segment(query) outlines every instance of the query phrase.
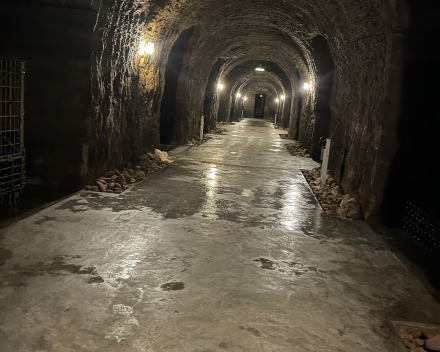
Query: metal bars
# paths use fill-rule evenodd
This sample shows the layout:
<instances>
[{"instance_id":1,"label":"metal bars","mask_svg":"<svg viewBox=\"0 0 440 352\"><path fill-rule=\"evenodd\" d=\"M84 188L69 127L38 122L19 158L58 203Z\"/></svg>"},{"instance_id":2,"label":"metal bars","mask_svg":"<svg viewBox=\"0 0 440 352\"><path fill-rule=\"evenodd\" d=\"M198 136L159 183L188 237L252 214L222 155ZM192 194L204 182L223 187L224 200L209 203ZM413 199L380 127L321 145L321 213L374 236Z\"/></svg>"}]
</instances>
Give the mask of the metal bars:
<instances>
[{"instance_id":1,"label":"metal bars","mask_svg":"<svg viewBox=\"0 0 440 352\"><path fill-rule=\"evenodd\" d=\"M406 209L403 222L404 222L404 227L408 232L431 250L436 251L440 251L440 221L439 212L434 210L430 207L420 202L406 201Z\"/></svg>"},{"instance_id":2,"label":"metal bars","mask_svg":"<svg viewBox=\"0 0 440 352\"><path fill-rule=\"evenodd\" d=\"M23 61L4 58L0 58L0 192L1 202L12 204L18 201L19 191L24 187L25 181L25 159L24 136L24 86L25 64Z\"/></svg>"}]
</instances>

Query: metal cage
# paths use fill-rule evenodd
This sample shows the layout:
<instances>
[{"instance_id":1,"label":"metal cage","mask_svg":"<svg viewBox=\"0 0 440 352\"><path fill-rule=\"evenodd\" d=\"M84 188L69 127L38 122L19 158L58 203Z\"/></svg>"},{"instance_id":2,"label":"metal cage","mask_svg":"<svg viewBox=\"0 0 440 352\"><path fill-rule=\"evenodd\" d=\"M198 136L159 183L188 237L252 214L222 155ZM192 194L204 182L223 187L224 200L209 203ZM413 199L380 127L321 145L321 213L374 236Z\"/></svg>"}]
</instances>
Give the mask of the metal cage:
<instances>
[{"instance_id":1,"label":"metal cage","mask_svg":"<svg viewBox=\"0 0 440 352\"><path fill-rule=\"evenodd\" d=\"M440 213L429 206L421 202L407 201L405 215L403 220L405 229L409 233L432 251L440 251Z\"/></svg>"},{"instance_id":2,"label":"metal cage","mask_svg":"<svg viewBox=\"0 0 440 352\"><path fill-rule=\"evenodd\" d=\"M15 204L19 198L19 191L25 186L25 159L24 136L24 87L25 65L24 61L0 57L0 199L1 203Z\"/></svg>"}]
</instances>

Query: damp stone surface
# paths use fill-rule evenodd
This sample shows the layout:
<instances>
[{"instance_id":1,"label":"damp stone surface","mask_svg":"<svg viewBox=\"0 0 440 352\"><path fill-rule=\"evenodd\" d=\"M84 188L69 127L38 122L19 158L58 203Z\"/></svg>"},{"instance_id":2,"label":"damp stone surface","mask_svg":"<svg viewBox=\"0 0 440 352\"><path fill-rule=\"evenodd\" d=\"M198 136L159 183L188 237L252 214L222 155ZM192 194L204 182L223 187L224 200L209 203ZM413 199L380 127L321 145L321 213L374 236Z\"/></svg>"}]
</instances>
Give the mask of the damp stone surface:
<instances>
[{"instance_id":1,"label":"damp stone surface","mask_svg":"<svg viewBox=\"0 0 440 352\"><path fill-rule=\"evenodd\" d=\"M40 212L0 230L1 245L0 276L0 351L127 352L275 351L279 352L308 351L405 352L406 348L388 322L394 320L435 324L440 312L439 305L393 253L385 241L362 222L350 222L327 218L300 171L316 168L310 159L290 156L274 127L265 120L245 119L197 148L186 146L174 150L175 163L145 180L123 194L98 194L82 191Z\"/></svg>"}]
</instances>

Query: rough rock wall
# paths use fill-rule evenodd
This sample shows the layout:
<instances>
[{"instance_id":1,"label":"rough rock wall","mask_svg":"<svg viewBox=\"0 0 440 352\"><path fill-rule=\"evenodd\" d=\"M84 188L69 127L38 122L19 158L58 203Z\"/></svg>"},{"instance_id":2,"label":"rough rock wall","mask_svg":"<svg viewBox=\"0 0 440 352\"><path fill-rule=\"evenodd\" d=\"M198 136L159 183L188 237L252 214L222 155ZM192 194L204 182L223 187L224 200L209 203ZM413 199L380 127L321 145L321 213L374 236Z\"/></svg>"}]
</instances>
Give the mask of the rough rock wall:
<instances>
[{"instance_id":1,"label":"rough rock wall","mask_svg":"<svg viewBox=\"0 0 440 352\"><path fill-rule=\"evenodd\" d=\"M300 78L299 72L296 72L295 75L294 83L292 91L292 101L290 118L289 129L289 138L296 140L300 140L300 130L301 114L303 102L303 97L306 92L302 87L301 76Z\"/></svg>"},{"instance_id":2,"label":"rough rock wall","mask_svg":"<svg viewBox=\"0 0 440 352\"><path fill-rule=\"evenodd\" d=\"M388 72L390 64L392 16L391 8L387 9L376 7L376 19L384 24L384 28L368 31L358 26L359 37L349 39L338 46L336 54L332 49L332 53L335 63L335 77L331 104L332 118L330 128L330 137L332 141L332 149L330 163L330 167L346 192L352 194L360 201L363 211L367 218L376 204L372 197L375 191L372 186L378 153L378 147L382 129L383 109L388 81ZM346 57L342 66L340 57ZM363 18L367 17L367 11Z\"/></svg>"},{"instance_id":3,"label":"rough rock wall","mask_svg":"<svg viewBox=\"0 0 440 352\"><path fill-rule=\"evenodd\" d=\"M156 42L157 30L148 26L147 16L141 3L134 1L125 1L110 0L101 2L99 13L95 28L95 37L99 38L99 43L94 49L92 57L92 72L93 78L91 116L89 123L89 133L87 147L89 151L88 160L84 160L89 173L84 177L95 177L110 169L127 165L137 156L158 146L159 142L159 114L161 97L163 88L164 72L159 70L158 62L165 61L166 53L155 51L150 64L139 56L139 48L141 41L149 41Z\"/></svg>"}]
</instances>

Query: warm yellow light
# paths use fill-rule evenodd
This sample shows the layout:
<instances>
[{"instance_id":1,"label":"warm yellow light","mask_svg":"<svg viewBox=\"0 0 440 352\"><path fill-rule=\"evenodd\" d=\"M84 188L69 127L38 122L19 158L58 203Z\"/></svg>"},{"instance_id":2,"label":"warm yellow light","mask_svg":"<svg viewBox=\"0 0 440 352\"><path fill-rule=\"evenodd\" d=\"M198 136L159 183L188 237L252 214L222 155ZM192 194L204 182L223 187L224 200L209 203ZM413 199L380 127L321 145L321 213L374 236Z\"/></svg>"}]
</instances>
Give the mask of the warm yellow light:
<instances>
[{"instance_id":1,"label":"warm yellow light","mask_svg":"<svg viewBox=\"0 0 440 352\"><path fill-rule=\"evenodd\" d=\"M245 98L242 100L247 101L247 97L243 97Z\"/></svg>"},{"instance_id":2,"label":"warm yellow light","mask_svg":"<svg viewBox=\"0 0 440 352\"><path fill-rule=\"evenodd\" d=\"M151 55L153 55L154 51L155 44L151 42L148 42L147 46L146 47L146 54Z\"/></svg>"},{"instance_id":3,"label":"warm yellow light","mask_svg":"<svg viewBox=\"0 0 440 352\"><path fill-rule=\"evenodd\" d=\"M141 41L139 47L139 54L142 56L148 55L152 55L154 52L154 48L155 44L151 42L148 42L146 45L145 41Z\"/></svg>"},{"instance_id":4,"label":"warm yellow light","mask_svg":"<svg viewBox=\"0 0 440 352\"><path fill-rule=\"evenodd\" d=\"M281 100L284 100L285 98L285 96L283 94L281 97Z\"/></svg>"},{"instance_id":5,"label":"warm yellow light","mask_svg":"<svg viewBox=\"0 0 440 352\"><path fill-rule=\"evenodd\" d=\"M221 90L225 87L224 86L221 82L219 85L218 83L218 89Z\"/></svg>"},{"instance_id":6,"label":"warm yellow light","mask_svg":"<svg viewBox=\"0 0 440 352\"><path fill-rule=\"evenodd\" d=\"M309 90L310 86L310 84L308 83L304 83L304 88L305 90Z\"/></svg>"},{"instance_id":7,"label":"warm yellow light","mask_svg":"<svg viewBox=\"0 0 440 352\"><path fill-rule=\"evenodd\" d=\"M276 102L279 103L279 99L276 99Z\"/></svg>"},{"instance_id":8,"label":"warm yellow light","mask_svg":"<svg viewBox=\"0 0 440 352\"><path fill-rule=\"evenodd\" d=\"M145 53L146 49L145 42L143 41L141 41L139 45L139 53L142 57Z\"/></svg>"},{"instance_id":9,"label":"warm yellow light","mask_svg":"<svg viewBox=\"0 0 440 352\"><path fill-rule=\"evenodd\" d=\"M241 94L239 93L237 93L236 97L239 98L241 97Z\"/></svg>"}]
</instances>

